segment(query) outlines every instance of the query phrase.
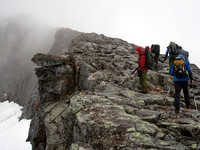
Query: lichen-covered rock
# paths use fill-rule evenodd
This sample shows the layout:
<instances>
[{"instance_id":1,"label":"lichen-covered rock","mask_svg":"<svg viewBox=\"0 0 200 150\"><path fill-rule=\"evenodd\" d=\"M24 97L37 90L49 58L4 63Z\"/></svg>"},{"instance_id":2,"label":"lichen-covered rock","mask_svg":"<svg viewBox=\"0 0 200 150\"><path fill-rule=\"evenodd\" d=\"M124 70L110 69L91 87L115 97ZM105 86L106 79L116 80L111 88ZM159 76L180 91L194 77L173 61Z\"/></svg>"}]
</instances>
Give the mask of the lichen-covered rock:
<instances>
[{"instance_id":1,"label":"lichen-covered rock","mask_svg":"<svg viewBox=\"0 0 200 150\"><path fill-rule=\"evenodd\" d=\"M76 143L78 144L73 143L70 147L70 149L68 150L95 150L91 147L93 146L88 145L90 144L82 143Z\"/></svg>"},{"instance_id":2,"label":"lichen-covered rock","mask_svg":"<svg viewBox=\"0 0 200 150\"><path fill-rule=\"evenodd\" d=\"M153 123L154 121L154 123L158 121L158 119L160 116L160 112L151 110L139 109L141 110L137 110L136 113L136 115L140 117L142 120L147 120L145 121L152 122Z\"/></svg>"},{"instance_id":3,"label":"lichen-covered rock","mask_svg":"<svg viewBox=\"0 0 200 150\"><path fill-rule=\"evenodd\" d=\"M39 92L41 101L52 101L59 100L67 95L71 94L74 90L76 85L75 80L75 67L74 60L70 58L72 57L62 56L55 56L48 54L40 54L40 53L35 55L32 59L32 61L36 63L38 65L42 67L40 68L35 68L37 77L38 75L39 83Z\"/></svg>"}]
</instances>

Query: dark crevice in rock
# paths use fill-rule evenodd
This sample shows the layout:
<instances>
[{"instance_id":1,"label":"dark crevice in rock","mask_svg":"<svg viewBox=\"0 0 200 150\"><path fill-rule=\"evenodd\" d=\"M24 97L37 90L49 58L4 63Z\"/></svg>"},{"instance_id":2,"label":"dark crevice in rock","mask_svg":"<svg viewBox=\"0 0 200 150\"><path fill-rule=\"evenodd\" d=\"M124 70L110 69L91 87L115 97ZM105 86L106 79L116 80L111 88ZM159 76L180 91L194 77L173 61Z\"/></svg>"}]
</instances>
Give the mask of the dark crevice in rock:
<instances>
[{"instance_id":1,"label":"dark crevice in rock","mask_svg":"<svg viewBox=\"0 0 200 150\"><path fill-rule=\"evenodd\" d=\"M187 130L184 129L180 131L181 135L183 136L192 137L191 133Z\"/></svg>"}]
</instances>

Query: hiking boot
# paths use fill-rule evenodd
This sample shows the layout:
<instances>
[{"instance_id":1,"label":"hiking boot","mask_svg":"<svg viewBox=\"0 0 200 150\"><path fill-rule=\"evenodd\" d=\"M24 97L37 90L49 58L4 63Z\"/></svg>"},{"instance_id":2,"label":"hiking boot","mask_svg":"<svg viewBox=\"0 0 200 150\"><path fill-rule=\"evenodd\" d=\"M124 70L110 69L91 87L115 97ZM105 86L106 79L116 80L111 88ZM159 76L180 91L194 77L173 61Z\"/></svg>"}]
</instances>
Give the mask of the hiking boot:
<instances>
[{"instance_id":1,"label":"hiking boot","mask_svg":"<svg viewBox=\"0 0 200 150\"><path fill-rule=\"evenodd\" d=\"M186 106L186 107L185 111L189 112L191 109L191 107L190 106Z\"/></svg>"},{"instance_id":2,"label":"hiking boot","mask_svg":"<svg viewBox=\"0 0 200 150\"><path fill-rule=\"evenodd\" d=\"M176 112L174 113L179 114L179 111L177 110L174 111Z\"/></svg>"},{"instance_id":3,"label":"hiking boot","mask_svg":"<svg viewBox=\"0 0 200 150\"><path fill-rule=\"evenodd\" d=\"M186 106L186 109L189 110L190 110L190 106Z\"/></svg>"},{"instance_id":4,"label":"hiking boot","mask_svg":"<svg viewBox=\"0 0 200 150\"><path fill-rule=\"evenodd\" d=\"M149 92L147 91L142 91L143 94L147 94Z\"/></svg>"}]
</instances>

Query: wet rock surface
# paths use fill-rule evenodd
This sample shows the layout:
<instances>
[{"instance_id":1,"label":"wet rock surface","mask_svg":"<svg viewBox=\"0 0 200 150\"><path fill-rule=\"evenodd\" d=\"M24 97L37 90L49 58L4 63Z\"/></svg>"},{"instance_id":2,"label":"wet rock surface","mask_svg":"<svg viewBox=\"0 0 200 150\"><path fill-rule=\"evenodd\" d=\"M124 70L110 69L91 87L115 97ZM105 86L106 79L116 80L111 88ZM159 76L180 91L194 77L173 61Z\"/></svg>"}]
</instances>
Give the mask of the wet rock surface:
<instances>
[{"instance_id":1,"label":"wet rock surface","mask_svg":"<svg viewBox=\"0 0 200 150\"><path fill-rule=\"evenodd\" d=\"M125 150L142 149L197 149L200 145L200 120L199 115L196 110L195 104L192 98L200 93L199 82L199 70L195 65L191 65L194 73L195 83L191 92L191 99L192 107L190 111L185 111L184 98L181 96L181 110L179 115L174 114L173 99L174 92L173 83L173 78L168 75L168 63L159 62L159 67L157 71L148 71L147 78L149 89L149 94L141 94L139 79L136 74L132 74L133 70L138 66L137 63L138 56L135 52L136 45L128 43L122 40L92 33L88 34L84 33L72 41L67 53L57 56L46 54L36 54L31 60L40 67L36 69L36 74L38 78L39 86L38 90L40 98L39 103L34 105L32 122L30 127L28 140L30 141L34 150L46 149L47 150L63 149L76 150L86 150L121 149ZM196 99L198 109L200 109L200 101Z\"/></svg>"}]
</instances>

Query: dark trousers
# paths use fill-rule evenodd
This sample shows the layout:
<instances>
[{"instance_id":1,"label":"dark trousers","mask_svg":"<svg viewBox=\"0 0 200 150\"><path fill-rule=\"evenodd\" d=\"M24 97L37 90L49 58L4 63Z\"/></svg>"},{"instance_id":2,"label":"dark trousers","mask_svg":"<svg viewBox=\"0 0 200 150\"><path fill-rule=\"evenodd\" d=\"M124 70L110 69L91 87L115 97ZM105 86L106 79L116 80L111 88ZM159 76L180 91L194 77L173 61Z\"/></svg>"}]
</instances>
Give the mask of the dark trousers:
<instances>
[{"instance_id":1,"label":"dark trousers","mask_svg":"<svg viewBox=\"0 0 200 150\"><path fill-rule=\"evenodd\" d=\"M178 82L174 82L175 92L175 99L174 103L175 109L179 111L180 109L180 94L182 88L183 90L185 101L186 107L189 107L190 105L190 98L188 88L188 81L180 81Z\"/></svg>"},{"instance_id":2,"label":"dark trousers","mask_svg":"<svg viewBox=\"0 0 200 150\"><path fill-rule=\"evenodd\" d=\"M159 59L159 54L156 53L155 56L154 61L155 59L156 64L158 64L158 59L159 61L158 57Z\"/></svg>"}]
</instances>

